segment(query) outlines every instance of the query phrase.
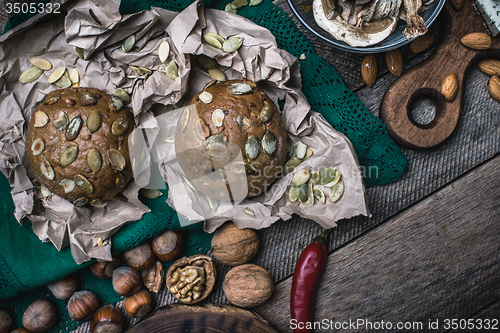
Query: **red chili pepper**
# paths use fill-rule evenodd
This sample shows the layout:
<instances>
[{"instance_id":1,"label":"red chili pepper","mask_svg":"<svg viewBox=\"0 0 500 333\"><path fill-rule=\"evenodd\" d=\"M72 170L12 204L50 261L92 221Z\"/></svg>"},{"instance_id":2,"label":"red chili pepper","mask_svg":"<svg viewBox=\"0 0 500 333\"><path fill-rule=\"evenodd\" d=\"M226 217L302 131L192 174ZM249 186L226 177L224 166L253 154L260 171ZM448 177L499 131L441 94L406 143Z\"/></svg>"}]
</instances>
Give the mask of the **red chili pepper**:
<instances>
[{"instance_id":1,"label":"red chili pepper","mask_svg":"<svg viewBox=\"0 0 500 333\"><path fill-rule=\"evenodd\" d=\"M302 252L296 264L293 275L290 302L291 317L294 321L293 325L295 333L309 333L313 331L307 328L307 324L313 322L313 312L315 293L321 276L324 270L327 258L327 253L326 244L327 238L331 230L327 229L319 236L314 239Z\"/></svg>"}]
</instances>

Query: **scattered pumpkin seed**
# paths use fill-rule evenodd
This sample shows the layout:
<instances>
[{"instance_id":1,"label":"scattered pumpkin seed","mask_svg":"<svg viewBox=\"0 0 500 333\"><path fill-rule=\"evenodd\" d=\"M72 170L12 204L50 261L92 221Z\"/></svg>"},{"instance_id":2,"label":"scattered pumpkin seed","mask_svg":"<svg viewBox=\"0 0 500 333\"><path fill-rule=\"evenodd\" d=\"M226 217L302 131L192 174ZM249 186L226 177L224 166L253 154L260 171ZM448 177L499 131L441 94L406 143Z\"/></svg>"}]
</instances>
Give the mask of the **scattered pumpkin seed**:
<instances>
[{"instance_id":1,"label":"scattered pumpkin seed","mask_svg":"<svg viewBox=\"0 0 500 333\"><path fill-rule=\"evenodd\" d=\"M31 82L37 79L42 75L43 71L43 70L37 67L31 67L22 73L19 78L19 82L23 84L26 84Z\"/></svg>"},{"instance_id":2,"label":"scattered pumpkin seed","mask_svg":"<svg viewBox=\"0 0 500 333\"><path fill-rule=\"evenodd\" d=\"M50 196L52 192L44 185L42 184L40 187L40 189L42 196L46 197Z\"/></svg>"},{"instance_id":3,"label":"scattered pumpkin seed","mask_svg":"<svg viewBox=\"0 0 500 333\"><path fill-rule=\"evenodd\" d=\"M97 104L97 97L90 93L86 93L80 96L80 103L85 106L89 106Z\"/></svg>"},{"instance_id":4,"label":"scattered pumpkin seed","mask_svg":"<svg viewBox=\"0 0 500 333\"><path fill-rule=\"evenodd\" d=\"M329 195L329 197L332 202L335 202L339 200L342 195L344 191L344 184L343 180L340 180L337 184L330 188Z\"/></svg>"},{"instance_id":5,"label":"scattered pumpkin seed","mask_svg":"<svg viewBox=\"0 0 500 333\"><path fill-rule=\"evenodd\" d=\"M205 90L217 84L217 80L213 80L209 82L203 87L203 90Z\"/></svg>"},{"instance_id":6,"label":"scattered pumpkin seed","mask_svg":"<svg viewBox=\"0 0 500 333\"><path fill-rule=\"evenodd\" d=\"M274 109L272 105L268 103L266 103L261 110L260 115L261 120L266 123L270 121L273 117L274 115Z\"/></svg>"},{"instance_id":7,"label":"scattered pumpkin seed","mask_svg":"<svg viewBox=\"0 0 500 333\"><path fill-rule=\"evenodd\" d=\"M83 123L82 119L80 115L76 115L71 121L68 126L66 130L65 136L68 141L70 141L75 140L78 136L80 132Z\"/></svg>"},{"instance_id":8,"label":"scattered pumpkin seed","mask_svg":"<svg viewBox=\"0 0 500 333\"><path fill-rule=\"evenodd\" d=\"M129 123L127 119L122 116L121 116L113 122L111 129L112 134L116 136L120 136L124 134L125 134L129 127Z\"/></svg>"},{"instance_id":9,"label":"scattered pumpkin seed","mask_svg":"<svg viewBox=\"0 0 500 333\"><path fill-rule=\"evenodd\" d=\"M79 83L80 81L80 76L78 71L77 68L73 68L69 74L69 77L72 83L72 84Z\"/></svg>"},{"instance_id":10,"label":"scattered pumpkin seed","mask_svg":"<svg viewBox=\"0 0 500 333\"><path fill-rule=\"evenodd\" d=\"M241 128L243 125L242 120L243 122L243 117L242 115L238 115L236 119L236 121Z\"/></svg>"},{"instance_id":11,"label":"scattered pumpkin seed","mask_svg":"<svg viewBox=\"0 0 500 333\"><path fill-rule=\"evenodd\" d=\"M300 141L299 140L295 148L295 154L297 158L303 160L305 156L307 151L307 145L306 145Z\"/></svg>"},{"instance_id":12,"label":"scattered pumpkin seed","mask_svg":"<svg viewBox=\"0 0 500 333\"><path fill-rule=\"evenodd\" d=\"M316 185L320 182L321 176L319 172L317 171L312 171L311 174L310 180L311 184Z\"/></svg>"},{"instance_id":13,"label":"scattered pumpkin seed","mask_svg":"<svg viewBox=\"0 0 500 333\"><path fill-rule=\"evenodd\" d=\"M313 185L309 183L308 186L308 192L309 196L307 202L306 200L305 204L309 204L314 205L315 200L315 196L313 190Z\"/></svg>"},{"instance_id":14,"label":"scattered pumpkin seed","mask_svg":"<svg viewBox=\"0 0 500 333\"><path fill-rule=\"evenodd\" d=\"M93 133L99 129L102 123L102 121L101 114L96 110L92 110L86 120L86 125L90 132Z\"/></svg>"},{"instance_id":15,"label":"scattered pumpkin seed","mask_svg":"<svg viewBox=\"0 0 500 333\"><path fill-rule=\"evenodd\" d=\"M220 205L220 201L216 199L209 197L207 197L210 207L213 212L216 212Z\"/></svg>"},{"instance_id":16,"label":"scattered pumpkin seed","mask_svg":"<svg viewBox=\"0 0 500 333\"><path fill-rule=\"evenodd\" d=\"M225 116L224 112L220 109L217 109L213 111L211 117L213 124L217 127L221 127L223 124Z\"/></svg>"},{"instance_id":17,"label":"scattered pumpkin seed","mask_svg":"<svg viewBox=\"0 0 500 333\"><path fill-rule=\"evenodd\" d=\"M74 206L77 207L82 207L89 203L89 199L85 197L79 197L81 198L77 198L73 203Z\"/></svg>"},{"instance_id":18,"label":"scattered pumpkin seed","mask_svg":"<svg viewBox=\"0 0 500 333\"><path fill-rule=\"evenodd\" d=\"M15 124L13 126L15 134L19 137L22 136L22 133L19 127Z\"/></svg>"},{"instance_id":19,"label":"scattered pumpkin seed","mask_svg":"<svg viewBox=\"0 0 500 333\"><path fill-rule=\"evenodd\" d=\"M57 81L62 77L66 71L65 67L60 67L57 69L49 76L48 81L49 84L55 83Z\"/></svg>"},{"instance_id":20,"label":"scattered pumpkin seed","mask_svg":"<svg viewBox=\"0 0 500 333\"><path fill-rule=\"evenodd\" d=\"M276 151L277 141L275 135L271 132L269 131L264 134L262 141L262 148L266 154L271 155Z\"/></svg>"},{"instance_id":21,"label":"scattered pumpkin seed","mask_svg":"<svg viewBox=\"0 0 500 333\"><path fill-rule=\"evenodd\" d=\"M299 187L293 186L292 186L289 191L289 198L291 202L294 202L298 200L299 198Z\"/></svg>"},{"instance_id":22,"label":"scattered pumpkin seed","mask_svg":"<svg viewBox=\"0 0 500 333\"><path fill-rule=\"evenodd\" d=\"M132 36L127 37L122 45L122 49L124 52L128 52L132 49L135 44L136 40L136 36L134 35L130 35Z\"/></svg>"},{"instance_id":23,"label":"scattered pumpkin seed","mask_svg":"<svg viewBox=\"0 0 500 333\"><path fill-rule=\"evenodd\" d=\"M31 148L32 151L34 156L36 156L40 154L44 151L44 141L42 138L38 138L33 141Z\"/></svg>"},{"instance_id":24,"label":"scattered pumpkin seed","mask_svg":"<svg viewBox=\"0 0 500 333\"><path fill-rule=\"evenodd\" d=\"M102 208L106 207L109 203L109 201L108 200L94 199L90 201L90 205L96 208Z\"/></svg>"},{"instance_id":25,"label":"scattered pumpkin seed","mask_svg":"<svg viewBox=\"0 0 500 333\"><path fill-rule=\"evenodd\" d=\"M175 143L175 137L168 137L164 139L164 142L167 143Z\"/></svg>"},{"instance_id":26,"label":"scattered pumpkin seed","mask_svg":"<svg viewBox=\"0 0 500 333\"><path fill-rule=\"evenodd\" d=\"M146 198L151 199L155 199L162 196L163 194L160 190L156 189L152 189L142 188L139 192L140 194Z\"/></svg>"},{"instance_id":27,"label":"scattered pumpkin seed","mask_svg":"<svg viewBox=\"0 0 500 333\"><path fill-rule=\"evenodd\" d=\"M224 52L231 53L239 49L240 47L243 43L244 39L240 37L229 37L222 45L222 49Z\"/></svg>"},{"instance_id":28,"label":"scattered pumpkin seed","mask_svg":"<svg viewBox=\"0 0 500 333\"><path fill-rule=\"evenodd\" d=\"M228 12L232 13L237 14L237 9L232 7L231 3L228 3L225 7L225 9L223 9L227 12Z\"/></svg>"},{"instance_id":29,"label":"scattered pumpkin seed","mask_svg":"<svg viewBox=\"0 0 500 333\"><path fill-rule=\"evenodd\" d=\"M210 129L202 118L198 118L195 122L194 126L196 135L202 140L204 140L208 137L210 136Z\"/></svg>"},{"instance_id":30,"label":"scattered pumpkin seed","mask_svg":"<svg viewBox=\"0 0 500 333\"><path fill-rule=\"evenodd\" d=\"M213 99L213 95L206 91L201 92L199 95L200 100L207 104L211 103Z\"/></svg>"},{"instance_id":31,"label":"scattered pumpkin seed","mask_svg":"<svg viewBox=\"0 0 500 333\"><path fill-rule=\"evenodd\" d=\"M84 59L84 50L82 48L75 46L73 48L75 53L80 59Z\"/></svg>"},{"instance_id":32,"label":"scattered pumpkin seed","mask_svg":"<svg viewBox=\"0 0 500 333\"><path fill-rule=\"evenodd\" d=\"M313 187L313 192L316 199L323 204L326 202L326 197L322 189L316 186Z\"/></svg>"},{"instance_id":33,"label":"scattered pumpkin seed","mask_svg":"<svg viewBox=\"0 0 500 333\"><path fill-rule=\"evenodd\" d=\"M116 96L112 96L108 102L108 105L111 111L116 112L118 112L123 106L123 100L120 98Z\"/></svg>"},{"instance_id":34,"label":"scattered pumpkin seed","mask_svg":"<svg viewBox=\"0 0 500 333\"><path fill-rule=\"evenodd\" d=\"M118 97L123 101L125 105L128 105L131 101L131 99L129 95L125 90L121 88L117 88L114 93L114 95Z\"/></svg>"},{"instance_id":35,"label":"scattered pumpkin seed","mask_svg":"<svg viewBox=\"0 0 500 333\"><path fill-rule=\"evenodd\" d=\"M115 182L115 186L117 190L119 190L124 188L126 184L126 179L124 175L122 174L120 174L116 177Z\"/></svg>"},{"instance_id":36,"label":"scattered pumpkin seed","mask_svg":"<svg viewBox=\"0 0 500 333\"><path fill-rule=\"evenodd\" d=\"M122 154L122 153L115 149L111 149L107 152L107 156L109 161L113 168L119 171L120 171L124 170L126 166L126 162L125 158Z\"/></svg>"},{"instance_id":37,"label":"scattered pumpkin seed","mask_svg":"<svg viewBox=\"0 0 500 333\"><path fill-rule=\"evenodd\" d=\"M168 77L173 80L177 79L179 77L178 66L174 60L172 60L169 64L164 67L164 69Z\"/></svg>"},{"instance_id":38,"label":"scattered pumpkin seed","mask_svg":"<svg viewBox=\"0 0 500 333\"><path fill-rule=\"evenodd\" d=\"M69 165L76 160L79 151L77 147L69 146L71 147L66 148L64 152L62 154L60 160L61 165L63 166L67 166Z\"/></svg>"},{"instance_id":39,"label":"scattered pumpkin seed","mask_svg":"<svg viewBox=\"0 0 500 333\"><path fill-rule=\"evenodd\" d=\"M240 8L248 5L248 1L246 0L234 0L234 1L230 3L231 7L235 9L239 9Z\"/></svg>"},{"instance_id":40,"label":"scattered pumpkin seed","mask_svg":"<svg viewBox=\"0 0 500 333\"><path fill-rule=\"evenodd\" d=\"M225 74L219 69L209 69L208 71L210 75L214 80L221 81L225 81L227 80Z\"/></svg>"},{"instance_id":41,"label":"scattered pumpkin seed","mask_svg":"<svg viewBox=\"0 0 500 333\"><path fill-rule=\"evenodd\" d=\"M228 86L228 91L235 95L243 95L252 92L252 88L249 84L243 83L237 82L239 83L234 83Z\"/></svg>"},{"instance_id":42,"label":"scattered pumpkin seed","mask_svg":"<svg viewBox=\"0 0 500 333\"><path fill-rule=\"evenodd\" d=\"M252 160L256 158L259 154L260 150L260 143L259 139L255 136L249 136L247 140L245 146L245 153L248 158Z\"/></svg>"},{"instance_id":43,"label":"scattered pumpkin seed","mask_svg":"<svg viewBox=\"0 0 500 333\"><path fill-rule=\"evenodd\" d=\"M142 75L146 74L150 74L151 72L151 70L147 68L143 67L139 67L139 69Z\"/></svg>"},{"instance_id":44,"label":"scattered pumpkin seed","mask_svg":"<svg viewBox=\"0 0 500 333\"><path fill-rule=\"evenodd\" d=\"M252 208L246 207L244 210L245 213L250 216L254 217L256 216L255 212L251 209Z\"/></svg>"},{"instance_id":45,"label":"scattered pumpkin seed","mask_svg":"<svg viewBox=\"0 0 500 333\"><path fill-rule=\"evenodd\" d=\"M130 65L129 68L130 69L136 74L139 76L143 75L142 71L138 67Z\"/></svg>"},{"instance_id":46,"label":"scattered pumpkin seed","mask_svg":"<svg viewBox=\"0 0 500 333\"><path fill-rule=\"evenodd\" d=\"M304 159L306 159L310 158L313 154L313 152L311 148L307 148L306 153Z\"/></svg>"},{"instance_id":47,"label":"scattered pumpkin seed","mask_svg":"<svg viewBox=\"0 0 500 333\"><path fill-rule=\"evenodd\" d=\"M217 39L209 35L205 34L204 36L204 40L205 40L207 44L218 49L222 49L222 43Z\"/></svg>"},{"instance_id":48,"label":"scattered pumpkin seed","mask_svg":"<svg viewBox=\"0 0 500 333\"><path fill-rule=\"evenodd\" d=\"M326 187L331 187L337 184L341 178L341 173L337 171L336 170L334 178L328 183L323 185Z\"/></svg>"},{"instance_id":49,"label":"scattered pumpkin seed","mask_svg":"<svg viewBox=\"0 0 500 333\"><path fill-rule=\"evenodd\" d=\"M292 186L300 186L306 183L307 183L310 178L311 174L310 170L306 168L302 168L304 169L301 169L296 172L295 173L292 178L291 183Z\"/></svg>"},{"instance_id":50,"label":"scattered pumpkin seed","mask_svg":"<svg viewBox=\"0 0 500 333\"><path fill-rule=\"evenodd\" d=\"M188 107L185 107L181 115L178 123L181 131L183 131L185 130L189 120L190 116L190 112Z\"/></svg>"},{"instance_id":51,"label":"scattered pumpkin seed","mask_svg":"<svg viewBox=\"0 0 500 333\"><path fill-rule=\"evenodd\" d=\"M287 174L294 171L295 167L297 167L301 162L300 160L295 157L286 162L285 166L285 174Z\"/></svg>"},{"instance_id":52,"label":"scattered pumpkin seed","mask_svg":"<svg viewBox=\"0 0 500 333\"><path fill-rule=\"evenodd\" d=\"M92 148L87 154L86 160L87 164L89 167L93 172L97 172L101 169L102 165L102 158L101 154L98 149Z\"/></svg>"},{"instance_id":53,"label":"scattered pumpkin seed","mask_svg":"<svg viewBox=\"0 0 500 333\"><path fill-rule=\"evenodd\" d=\"M45 112L41 111L36 111L34 115L34 127L39 128L43 127L48 123L49 119L48 115Z\"/></svg>"},{"instance_id":54,"label":"scattered pumpkin seed","mask_svg":"<svg viewBox=\"0 0 500 333\"><path fill-rule=\"evenodd\" d=\"M211 157L216 158L224 158L228 156L229 154L229 150L226 143L212 143L208 145L208 153Z\"/></svg>"},{"instance_id":55,"label":"scattered pumpkin seed","mask_svg":"<svg viewBox=\"0 0 500 333\"><path fill-rule=\"evenodd\" d=\"M170 51L170 46L168 42L169 41L163 40L160 44L158 48L158 52L159 58L162 63L166 61L169 55Z\"/></svg>"},{"instance_id":56,"label":"scattered pumpkin seed","mask_svg":"<svg viewBox=\"0 0 500 333\"><path fill-rule=\"evenodd\" d=\"M200 65L207 70L219 68L219 65L216 60L205 55L201 55L198 61L199 61Z\"/></svg>"},{"instance_id":57,"label":"scattered pumpkin seed","mask_svg":"<svg viewBox=\"0 0 500 333\"><path fill-rule=\"evenodd\" d=\"M264 1L262 0L250 0L249 6L256 6L262 3Z\"/></svg>"},{"instance_id":58,"label":"scattered pumpkin seed","mask_svg":"<svg viewBox=\"0 0 500 333\"><path fill-rule=\"evenodd\" d=\"M328 167L321 171L321 177L320 184L323 185L327 184L333 181L336 175L336 169L332 167Z\"/></svg>"},{"instance_id":59,"label":"scattered pumpkin seed","mask_svg":"<svg viewBox=\"0 0 500 333\"><path fill-rule=\"evenodd\" d=\"M60 79L55 82L54 83L59 87L63 89L70 87L72 84L71 79L65 76L62 76Z\"/></svg>"},{"instance_id":60,"label":"scattered pumpkin seed","mask_svg":"<svg viewBox=\"0 0 500 333\"><path fill-rule=\"evenodd\" d=\"M42 158L40 165L41 173L49 180L53 180L55 176L55 173L50 163L46 158Z\"/></svg>"},{"instance_id":61,"label":"scattered pumpkin seed","mask_svg":"<svg viewBox=\"0 0 500 333\"><path fill-rule=\"evenodd\" d=\"M52 126L57 130L62 131L68 126L69 122L69 120L65 112L61 110L55 120L52 122Z\"/></svg>"},{"instance_id":62,"label":"scattered pumpkin seed","mask_svg":"<svg viewBox=\"0 0 500 333\"><path fill-rule=\"evenodd\" d=\"M90 194L93 193L94 189L93 186L88 179L84 176L80 174L78 174L74 176L73 180L76 185L77 186L83 191L86 193Z\"/></svg>"},{"instance_id":63,"label":"scattered pumpkin seed","mask_svg":"<svg viewBox=\"0 0 500 333\"><path fill-rule=\"evenodd\" d=\"M222 65L217 68L222 71L223 72L224 72L231 67Z\"/></svg>"},{"instance_id":64,"label":"scattered pumpkin seed","mask_svg":"<svg viewBox=\"0 0 500 333\"><path fill-rule=\"evenodd\" d=\"M309 187L307 183L303 184L299 187L299 198L300 202L305 203L309 200Z\"/></svg>"},{"instance_id":65,"label":"scattered pumpkin seed","mask_svg":"<svg viewBox=\"0 0 500 333\"><path fill-rule=\"evenodd\" d=\"M60 98L60 96L53 96L49 98L44 101L44 105L52 105L56 103Z\"/></svg>"},{"instance_id":66,"label":"scattered pumpkin seed","mask_svg":"<svg viewBox=\"0 0 500 333\"><path fill-rule=\"evenodd\" d=\"M72 192L75 188L76 185L74 181L70 179L64 179L60 181L59 184L63 187L66 194Z\"/></svg>"},{"instance_id":67,"label":"scattered pumpkin seed","mask_svg":"<svg viewBox=\"0 0 500 333\"><path fill-rule=\"evenodd\" d=\"M45 71L51 70L52 68L52 64L47 60L43 58L38 57L34 57L29 59L30 63L34 66Z\"/></svg>"}]
</instances>

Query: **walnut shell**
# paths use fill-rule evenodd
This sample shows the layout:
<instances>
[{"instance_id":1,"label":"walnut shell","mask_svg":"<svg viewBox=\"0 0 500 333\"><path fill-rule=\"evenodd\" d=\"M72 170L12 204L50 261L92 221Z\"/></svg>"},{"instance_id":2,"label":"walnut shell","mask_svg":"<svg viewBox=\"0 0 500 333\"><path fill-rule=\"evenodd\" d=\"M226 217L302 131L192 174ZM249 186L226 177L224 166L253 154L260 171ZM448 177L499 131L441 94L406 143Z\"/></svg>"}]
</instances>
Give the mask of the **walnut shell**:
<instances>
[{"instance_id":1,"label":"walnut shell","mask_svg":"<svg viewBox=\"0 0 500 333\"><path fill-rule=\"evenodd\" d=\"M188 257L183 257L174 262L167 271L166 280L166 285L168 289L174 297L187 304L194 304L206 298L214 288L216 277L216 270L212 258L206 255L200 255L195 255ZM178 269L183 269L189 266L201 267L203 269L205 278L204 287L199 297L195 299L189 300L182 296L180 290L175 290L175 285L172 278L174 272Z\"/></svg>"},{"instance_id":2,"label":"walnut shell","mask_svg":"<svg viewBox=\"0 0 500 333\"><path fill-rule=\"evenodd\" d=\"M260 240L256 231L250 228L242 229L237 228L232 222L228 222L217 229L211 241L211 249L214 256L217 260L223 264L231 266L235 266L246 263L252 259L258 252L260 244Z\"/></svg>"},{"instance_id":3,"label":"walnut shell","mask_svg":"<svg viewBox=\"0 0 500 333\"><path fill-rule=\"evenodd\" d=\"M227 273L222 287L224 294L231 303L237 306L245 308L250 308L258 306L267 301L271 296L274 290L274 285L270 274L262 267L252 264L244 264L233 268Z\"/></svg>"}]
</instances>

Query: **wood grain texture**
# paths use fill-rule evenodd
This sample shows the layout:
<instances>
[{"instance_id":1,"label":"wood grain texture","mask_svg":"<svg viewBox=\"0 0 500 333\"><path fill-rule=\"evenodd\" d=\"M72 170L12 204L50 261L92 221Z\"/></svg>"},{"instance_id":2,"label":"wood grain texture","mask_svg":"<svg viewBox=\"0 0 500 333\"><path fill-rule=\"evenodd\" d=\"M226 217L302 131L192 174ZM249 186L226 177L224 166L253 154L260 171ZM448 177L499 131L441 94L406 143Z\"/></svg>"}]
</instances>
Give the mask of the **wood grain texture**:
<instances>
[{"instance_id":1,"label":"wood grain texture","mask_svg":"<svg viewBox=\"0 0 500 333\"><path fill-rule=\"evenodd\" d=\"M341 248L329 256L328 263L317 293L315 308L315 320L320 321L324 319L340 322L361 319L373 322L421 322L425 325L431 320L439 319L441 323L447 318L469 318L488 304L500 298L500 244L498 240L500 236L500 167L500 155L493 159L409 209ZM283 332L290 332L288 307L291 278L278 285L270 301L256 310ZM317 332L329 332L329 330L317 330Z\"/></svg>"},{"instance_id":2,"label":"wood grain texture","mask_svg":"<svg viewBox=\"0 0 500 333\"><path fill-rule=\"evenodd\" d=\"M443 39L439 47L428 59L401 75L387 90L380 106L380 117L386 125L389 135L400 145L413 149L427 149L436 147L446 141L456 129L462 111L465 87L465 77L471 66L481 59L500 57L500 39L494 39L493 49L485 51L473 50L461 45L460 38L471 32L487 32L482 17L476 13L471 1L467 0L463 8L459 11L452 9L451 4L447 2L440 17L448 22L443 32ZM433 101L436 108L435 116L432 121L424 125L420 124L414 120L409 111L414 100L425 97L429 98ZM454 100L447 102L441 92L442 85L446 77L453 72L458 75L458 93Z\"/></svg>"}]
</instances>

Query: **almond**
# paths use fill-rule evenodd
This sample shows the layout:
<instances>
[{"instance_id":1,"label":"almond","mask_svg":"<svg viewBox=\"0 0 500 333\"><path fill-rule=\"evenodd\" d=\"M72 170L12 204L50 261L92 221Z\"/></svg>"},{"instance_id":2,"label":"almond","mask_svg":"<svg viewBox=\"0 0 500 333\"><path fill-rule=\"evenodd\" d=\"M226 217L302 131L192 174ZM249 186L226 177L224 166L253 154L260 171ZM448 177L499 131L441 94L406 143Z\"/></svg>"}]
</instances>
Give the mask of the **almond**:
<instances>
[{"instance_id":1,"label":"almond","mask_svg":"<svg viewBox=\"0 0 500 333\"><path fill-rule=\"evenodd\" d=\"M500 77L500 60L488 59L486 60L480 61L477 65L480 70L486 74L492 76L496 76Z\"/></svg>"},{"instance_id":2,"label":"almond","mask_svg":"<svg viewBox=\"0 0 500 333\"><path fill-rule=\"evenodd\" d=\"M500 78L496 76L493 76L489 79L488 84L488 90L492 97L499 102L500 102Z\"/></svg>"},{"instance_id":3,"label":"almond","mask_svg":"<svg viewBox=\"0 0 500 333\"><path fill-rule=\"evenodd\" d=\"M435 39L435 35L432 33L427 33L424 35L420 36L413 40L410 44L410 50L414 53L419 53L424 51L428 49L433 43Z\"/></svg>"},{"instance_id":4,"label":"almond","mask_svg":"<svg viewBox=\"0 0 500 333\"><path fill-rule=\"evenodd\" d=\"M447 76L443 82L441 91L444 96L445 100L451 102L456 97L458 90L458 79L457 74L453 72Z\"/></svg>"},{"instance_id":5,"label":"almond","mask_svg":"<svg viewBox=\"0 0 500 333\"><path fill-rule=\"evenodd\" d=\"M491 48L492 46L492 40L491 38L488 34L484 33L469 33L461 38L461 41L463 45L469 48L476 50L486 50Z\"/></svg>"},{"instance_id":6,"label":"almond","mask_svg":"<svg viewBox=\"0 0 500 333\"><path fill-rule=\"evenodd\" d=\"M386 63L388 68L392 74L398 77L401 75L403 68L403 59L399 49L396 49L386 52Z\"/></svg>"},{"instance_id":7,"label":"almond","mask_svg":"<svg viewBox=\"0 0 500 333\"><path fill-rule=\"evenodd\" d=\"M455 10L457 10L457 11L461 9L464 3L464 0L452 0L450 1Z\"/></svg>"},{"instance_id":8,"label":"almond","mask_svg":"<svg viewBox=\"0 0 500 333\"><path fill-rule=\"evenodd\" d=\"M378 71L376 58L372 55L368 55L363 59L361 67L361 71L362 77L367 86L370 87L375 83L377 75L377 69Z\"/></svg>"}]
</instances>

